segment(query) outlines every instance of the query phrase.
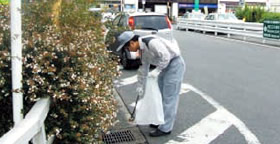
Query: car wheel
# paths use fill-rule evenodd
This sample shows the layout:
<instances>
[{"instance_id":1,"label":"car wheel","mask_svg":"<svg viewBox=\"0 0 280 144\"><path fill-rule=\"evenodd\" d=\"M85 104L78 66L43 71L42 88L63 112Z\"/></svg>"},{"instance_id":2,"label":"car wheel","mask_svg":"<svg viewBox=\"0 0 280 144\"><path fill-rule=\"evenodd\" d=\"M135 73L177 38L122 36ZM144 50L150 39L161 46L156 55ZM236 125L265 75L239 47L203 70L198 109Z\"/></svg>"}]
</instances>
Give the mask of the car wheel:
<instances>
[{"instance_id":1,"label":"car wheel","mask_svg":"<svg viewBox=\"0 0 280 144\"><path fill-rule=\"evenodd\" d=\"M121 64L123 65L124 69L129 69L130 67L130 63L124 50L122 53Z\"/></svg>"}]
</instances>

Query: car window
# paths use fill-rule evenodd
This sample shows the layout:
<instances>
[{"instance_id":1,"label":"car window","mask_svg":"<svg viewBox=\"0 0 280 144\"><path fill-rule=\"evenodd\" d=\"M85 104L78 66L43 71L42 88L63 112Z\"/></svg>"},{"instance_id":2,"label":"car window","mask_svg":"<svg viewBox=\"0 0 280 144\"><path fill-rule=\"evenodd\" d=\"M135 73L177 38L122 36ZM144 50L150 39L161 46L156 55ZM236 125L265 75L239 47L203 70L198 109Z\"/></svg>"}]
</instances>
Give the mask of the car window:
<instances>
[{"instance_id":1,"label":"car window","mask_svg":"<svg viewBox=\"0 0 280 144\"><path fill-rule=\"evenodd\" d=\"M166 20L165 16L152 15L148 15L146 16L136 16L134 17L135 23L136 28L140 28L157 29L164 29L168 28L168 22Z\"/></svg>"},{"instance_id":2,"label":"car window","mask_svg":"<svg viewBox=\"0 0 280 144\"><path fill-rule=\"evenodd\" d=\"M214 15L209 15L209 19L208 17L209 20L214 20L215 19Z\"/></svg>"},{"instance_id":3,"label":"car window","mask_svg":"<svg viewBox=\"0 0 280 144\"><path fill-rule=\"evenodd\" d=\"M202 19L203 17L203 15L201 14L195 14L194 17L196 19Z\"/></svg>"},{"instance_id":4,"label":"car window","mask_svg":"<svg viewBox=\"0 0 280 144\"><path fill-rule=\"evenodd\" d=\"M233 14L228 14L228 19L233 20L238 20L237 17Z\"/></svg>"},{"instance_id":5,"label":"car window","mask_svg":"<svg viewBox=\"0 0 280 144\"><path fill-rule=\"evenodd\" d=\"M226 18L225 14L218 14L218 20L225 20Z\"/></svg>"},{"instance_id":6,"label":"car window","mask_svg":"<svg viewBox=\"0 0 280 144\"><path fill-rule=\"evenodd\" d=\"M190 17L188 18L192 19L196 17L195 16L194 14L190 14Z\"/></svg>"},{"instance_id":7,"label":"car window","mask_svg":"<svg viewBox=\"0 0 280 144\"><path fill-rule=\"evenodd\" d=\"M121 15L119 15L114 19L113 24L114 25L116 25L114 26L118 25L119 21L121 17Z\"/></svg>"},{"instance_id":8,"label":"car window","mask_svg":"<svg viewBox=\"0 0 280 144\"><path fill-rule=\"evenodd\" d=\"M118 26L127 26L127 18L124 14L121 18Z\"/></svg>"}]
</instances>

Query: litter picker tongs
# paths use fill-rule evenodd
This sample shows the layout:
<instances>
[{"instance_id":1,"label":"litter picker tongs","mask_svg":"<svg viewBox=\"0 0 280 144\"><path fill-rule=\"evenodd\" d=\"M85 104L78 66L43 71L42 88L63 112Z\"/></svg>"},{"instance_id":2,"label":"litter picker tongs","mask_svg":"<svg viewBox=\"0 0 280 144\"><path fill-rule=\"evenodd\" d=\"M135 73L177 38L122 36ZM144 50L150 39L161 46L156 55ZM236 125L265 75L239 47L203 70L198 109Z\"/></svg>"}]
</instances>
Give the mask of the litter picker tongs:
<instances>
[{"instance_id":1,"label":"litter picker tongs","mask_svg":"<svg viewBox=\"0 0 280 144\"><path fill-rule=\"evenodd\" d=\"M139 95L138 93L136 100L134 108L132 113L131 114L130 119L129 117L129 121L134 121L135 119L135 113L138 101L140 96Z\"/></svg>"}]
</instances>

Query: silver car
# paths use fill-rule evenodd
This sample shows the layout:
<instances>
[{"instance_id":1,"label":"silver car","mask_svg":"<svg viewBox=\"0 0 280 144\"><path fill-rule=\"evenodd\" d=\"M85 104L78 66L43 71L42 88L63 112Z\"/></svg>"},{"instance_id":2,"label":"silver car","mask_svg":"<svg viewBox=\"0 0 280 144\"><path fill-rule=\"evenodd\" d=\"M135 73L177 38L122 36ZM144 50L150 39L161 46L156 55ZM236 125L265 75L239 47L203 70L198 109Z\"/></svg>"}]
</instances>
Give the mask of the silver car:
<instances>
[{"instance_id":1,"label":"silver car","mask_svg":"<svg viewBox=\"0 0 280 144\"><path fill-rule=\"evenodd\" d=\"M188 20L204 20L205 18L205 14L199 12L195 12L189 13L191 12L186 12L178 21L176 27L176 29L180 30L182 29L186 29L184 28L186 24L187 19Z\"/></svg>"},{"instance_id":2,"label":"silver car","mask_svg":"<svg viewBox=\"0 0 280 144\"><path fill-rule=\"evenodd\" d=\"M105 41L108 45L108 49L119 56L121 60L121 64L127 69L131 67L137 67L141 64L140 59L139 57L135 59L132 58L127 48L124 47L119 51L116 50L119 45L117 38L123 31L130 30L134 31L135 34L142 36L153 34L153 35L157 35L170 41L176 44L178 42L174 39L172 30L172 26L170 21L167 16L163 14L153 13L142 13L136 12L138 13L121 13L116 16L112 23L113 26L110 28L106 36ZM113 38L114 41L110 43L110 42Z\"/></svg>"},{"instance_id":3,"label":"silver car","mask_svg":"<svg viewBox=\"0 0 280 144\"><path fill-rule=\"evenodd\" d=\"M238 20L238 18L232 13L210 13L209 15L205 17L205 20L217 21L226 22L243 22L242 20Z\"/></svg>"}]
</instances>

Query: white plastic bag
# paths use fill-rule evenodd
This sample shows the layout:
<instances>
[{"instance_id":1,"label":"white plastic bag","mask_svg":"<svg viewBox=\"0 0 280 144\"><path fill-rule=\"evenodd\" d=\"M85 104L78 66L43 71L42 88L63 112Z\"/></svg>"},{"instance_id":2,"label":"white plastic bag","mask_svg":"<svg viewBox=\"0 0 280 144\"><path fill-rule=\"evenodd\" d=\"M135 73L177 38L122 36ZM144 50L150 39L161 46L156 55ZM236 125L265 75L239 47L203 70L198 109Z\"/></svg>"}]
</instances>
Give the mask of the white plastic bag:
<instances>
[{"instance_id":1,"label":"white plastic bag","mask_svg":"<svg viewBox=\"0 0 280 144\"><path fill-rule=\"evenodd\" d=\"M143 99L141 99L138 103L136 107L136 111L135 120L136 124L141 125L153 124L157 125L164 124L164 116L162 102L162 97L159 88L157 80L157 78L152 77L148 77L144 95Z\"/></svg>"}]
</instances>

